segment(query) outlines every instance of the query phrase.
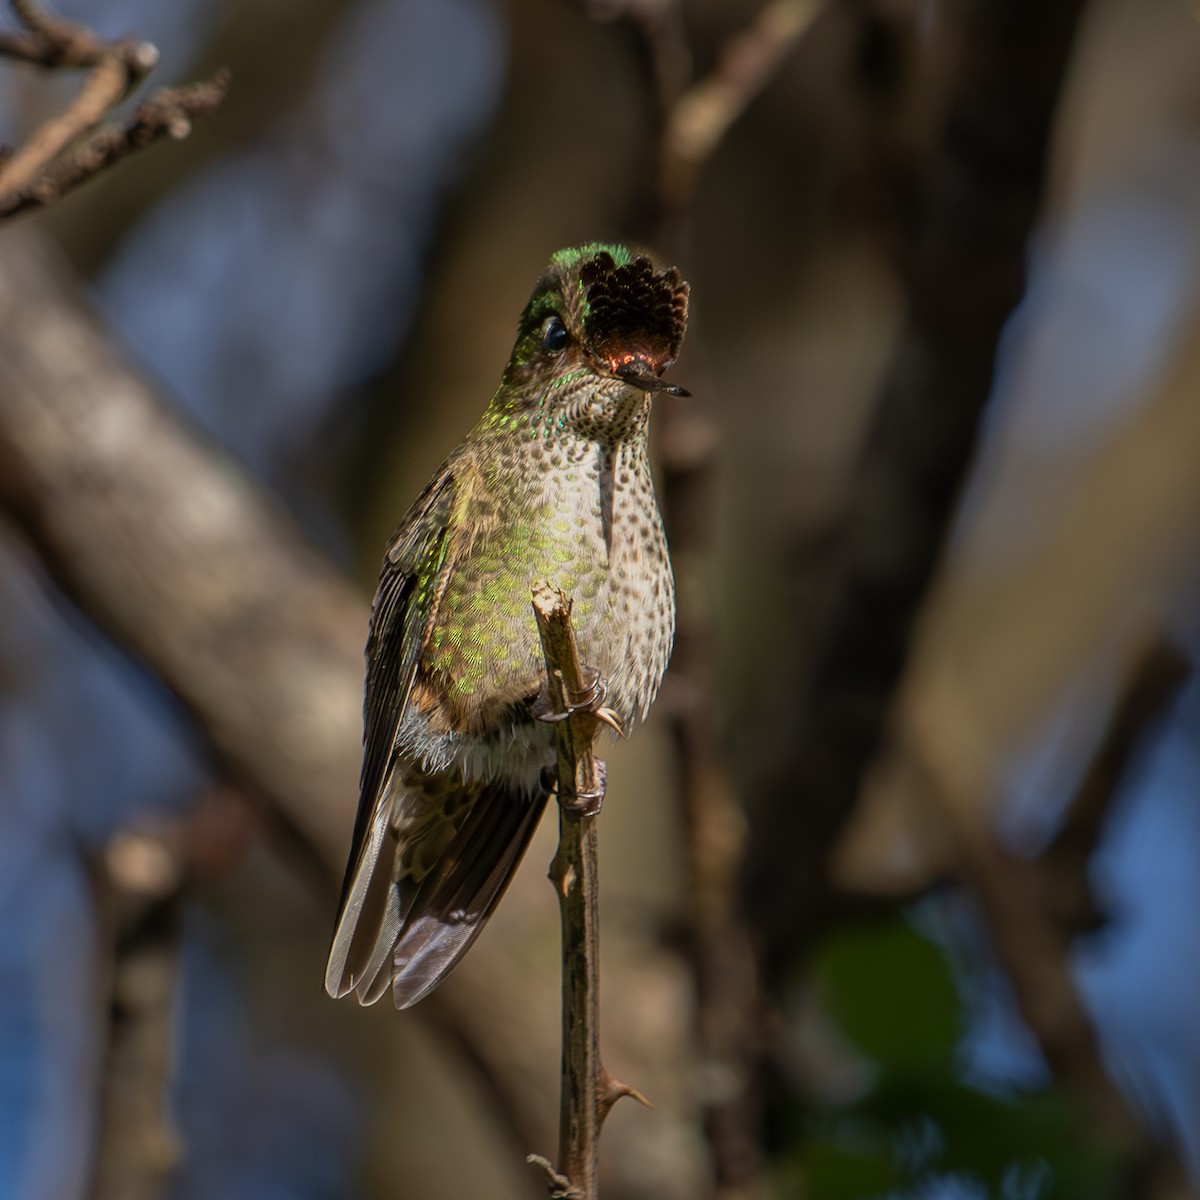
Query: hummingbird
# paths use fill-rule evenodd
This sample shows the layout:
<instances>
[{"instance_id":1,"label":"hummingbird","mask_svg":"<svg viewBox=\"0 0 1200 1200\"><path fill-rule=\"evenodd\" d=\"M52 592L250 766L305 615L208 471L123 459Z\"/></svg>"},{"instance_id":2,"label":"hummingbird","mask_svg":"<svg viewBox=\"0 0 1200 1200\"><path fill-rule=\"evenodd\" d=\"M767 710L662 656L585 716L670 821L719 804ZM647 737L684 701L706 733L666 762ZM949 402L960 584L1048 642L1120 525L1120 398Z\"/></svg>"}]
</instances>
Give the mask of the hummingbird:
<instances>
[{"instance_id":1,"label":"hummingbird","mask_svg":"<svg viewBox=\"0 0 1200 1200\"><path fill-rule=\"evenodd\" d=\"M326 992L372 1004L390 990L397 1008L407 1008L430 993L466 953L501 898L532 837L554 784L554 722L565 714L549 712L544 662L531 600L531 583L543 579L573 598L573 627L591 686L575 707L585 705L622 732L644 720L666 669L674 634L676 593L647 451L647 424L654 393L688 394L661 377L679 354L686 327L689 287L674 267L656 271L650 259L619 245L595 243L554 253L519 320L516 342L498 388L477 424L440 467L400 523L388 544L373 605L366 654L364 754L357 817L325 980Z\"/></svg>"}]
</instances>

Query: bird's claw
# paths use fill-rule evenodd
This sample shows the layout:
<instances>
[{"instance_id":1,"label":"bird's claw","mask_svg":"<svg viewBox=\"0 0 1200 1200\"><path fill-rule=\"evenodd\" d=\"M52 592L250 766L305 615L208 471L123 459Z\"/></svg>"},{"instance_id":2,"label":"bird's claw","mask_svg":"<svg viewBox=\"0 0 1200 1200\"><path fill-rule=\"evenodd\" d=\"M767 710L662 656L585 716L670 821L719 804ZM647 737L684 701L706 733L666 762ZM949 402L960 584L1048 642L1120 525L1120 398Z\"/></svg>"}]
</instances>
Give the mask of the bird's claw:
<instances>
[{"instance_id":1,"label":"bird's claw","mask_svg":"<svg viewBox=\"0 0 1200 1200\"><path fill-rule=\"evenodd\" d=\"M605 706L596 709L593 714L597 719L612 729L621 739L626 736L618 714L611 708Z\"/></svg>"},{"instance_id":2,"label":"bird's claw","mask_svg":"<svg viewBox=\"0 0 1200 1200\"><path fill-rule=\"evenodd\" d=\"M577 692L564 695L564 710L558 710L551 707L548 681L544 682L532 706L532 713L536 719L549 723L557 723L567 719L575 712L590 712L599 721L613 729L619 736L624 737L624 731L619 717L615 711L604 704L608 691L608 684L597 669L584 664L581 668L582 688Z\"/></svg>"}]
</instances>

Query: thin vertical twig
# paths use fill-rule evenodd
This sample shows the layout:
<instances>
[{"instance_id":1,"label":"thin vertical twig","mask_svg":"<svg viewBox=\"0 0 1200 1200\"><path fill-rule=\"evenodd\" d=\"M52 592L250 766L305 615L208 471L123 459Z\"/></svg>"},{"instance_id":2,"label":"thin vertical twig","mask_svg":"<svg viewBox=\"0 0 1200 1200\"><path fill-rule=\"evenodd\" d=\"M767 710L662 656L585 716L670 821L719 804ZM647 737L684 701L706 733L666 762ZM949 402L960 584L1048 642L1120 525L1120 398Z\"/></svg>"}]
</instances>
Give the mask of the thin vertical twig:
<instances>
[{"instance_id":1,"label":"thin vertical twig","mask_svg":"<svg viewBox=\"0 0 1200 1200\"><path fill-rule=\"evenodd\" d=\"M623 1094L642 1099L634 1090L612 1079L603 1068L599 1053L598 850L596 819L604 789L605 765L594 756L594 740L602 721L591 709L574 707L571 700L587 692L571 620L572 600L543 581L533 586L533 605L545 658L550 712L567 715L556 724L557 777L560 841L549 872L558 897L561 915L563 968L562 1057L559 1143L557 1169L537 1155L529 1159L546 1170L552 1200L597 1200L599 1133L608 1111Z\"/></svg>"}]
</instances>

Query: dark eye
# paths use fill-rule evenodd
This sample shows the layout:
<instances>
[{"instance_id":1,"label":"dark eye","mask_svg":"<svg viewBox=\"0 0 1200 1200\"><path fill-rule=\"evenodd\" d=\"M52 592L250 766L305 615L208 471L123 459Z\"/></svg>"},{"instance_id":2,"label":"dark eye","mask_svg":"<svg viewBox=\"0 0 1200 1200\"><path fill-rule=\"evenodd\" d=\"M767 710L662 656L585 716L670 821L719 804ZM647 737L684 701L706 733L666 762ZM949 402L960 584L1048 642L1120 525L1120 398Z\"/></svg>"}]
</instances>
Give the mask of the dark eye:
<instances>
[{"instance_id":1,"label":"dark eye","mask_svg":"<svg viewBox=\"0 0 1200 1200\"><path fill-rule=\"evenodd\" d=\"M560 353L566 346L569 340L569 334L561 319L557 316L550 316L543 324L543 346L546 352L553 354Z\"/></svg>"}]
</instances>

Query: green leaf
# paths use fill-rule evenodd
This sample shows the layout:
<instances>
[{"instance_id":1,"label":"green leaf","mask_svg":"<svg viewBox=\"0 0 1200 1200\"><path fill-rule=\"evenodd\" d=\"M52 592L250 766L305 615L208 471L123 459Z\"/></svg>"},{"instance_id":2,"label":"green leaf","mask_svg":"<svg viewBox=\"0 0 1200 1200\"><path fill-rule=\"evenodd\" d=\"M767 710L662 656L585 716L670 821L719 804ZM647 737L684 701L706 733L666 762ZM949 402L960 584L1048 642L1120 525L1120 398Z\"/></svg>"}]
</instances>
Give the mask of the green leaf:
<instances>
[{"instance_id":1,"label":"green leaf","mask_svg":"<svg viewBox=\"0 0 1200 1200\"><path fill-rule=\"evenodd\" d=\"M890 1134L885 1128L872 1129L858 1122L852 1127L840 1123L825 1133L809 1136L779 1175L780 1194L785 1197L819 1197L823 1200L861 1200L865 1197L884 1196L902 1186L904 1181L893 1165Z\"/></svg>"},{"instance_id":2,"label":"green leaf","mask_svg":"<svg viewBox=\"0 0 1200 1200\"><path fill-rule=\"evenodd\" d=\"M820 948L812 965L812 976L823 996L826 1008L846 1036L885 1070L941 1071L952 1067L962 1031L958 999L950 970L942 953L901 918L895 917L843 930Z\"/></svg>"}]
</instances>

